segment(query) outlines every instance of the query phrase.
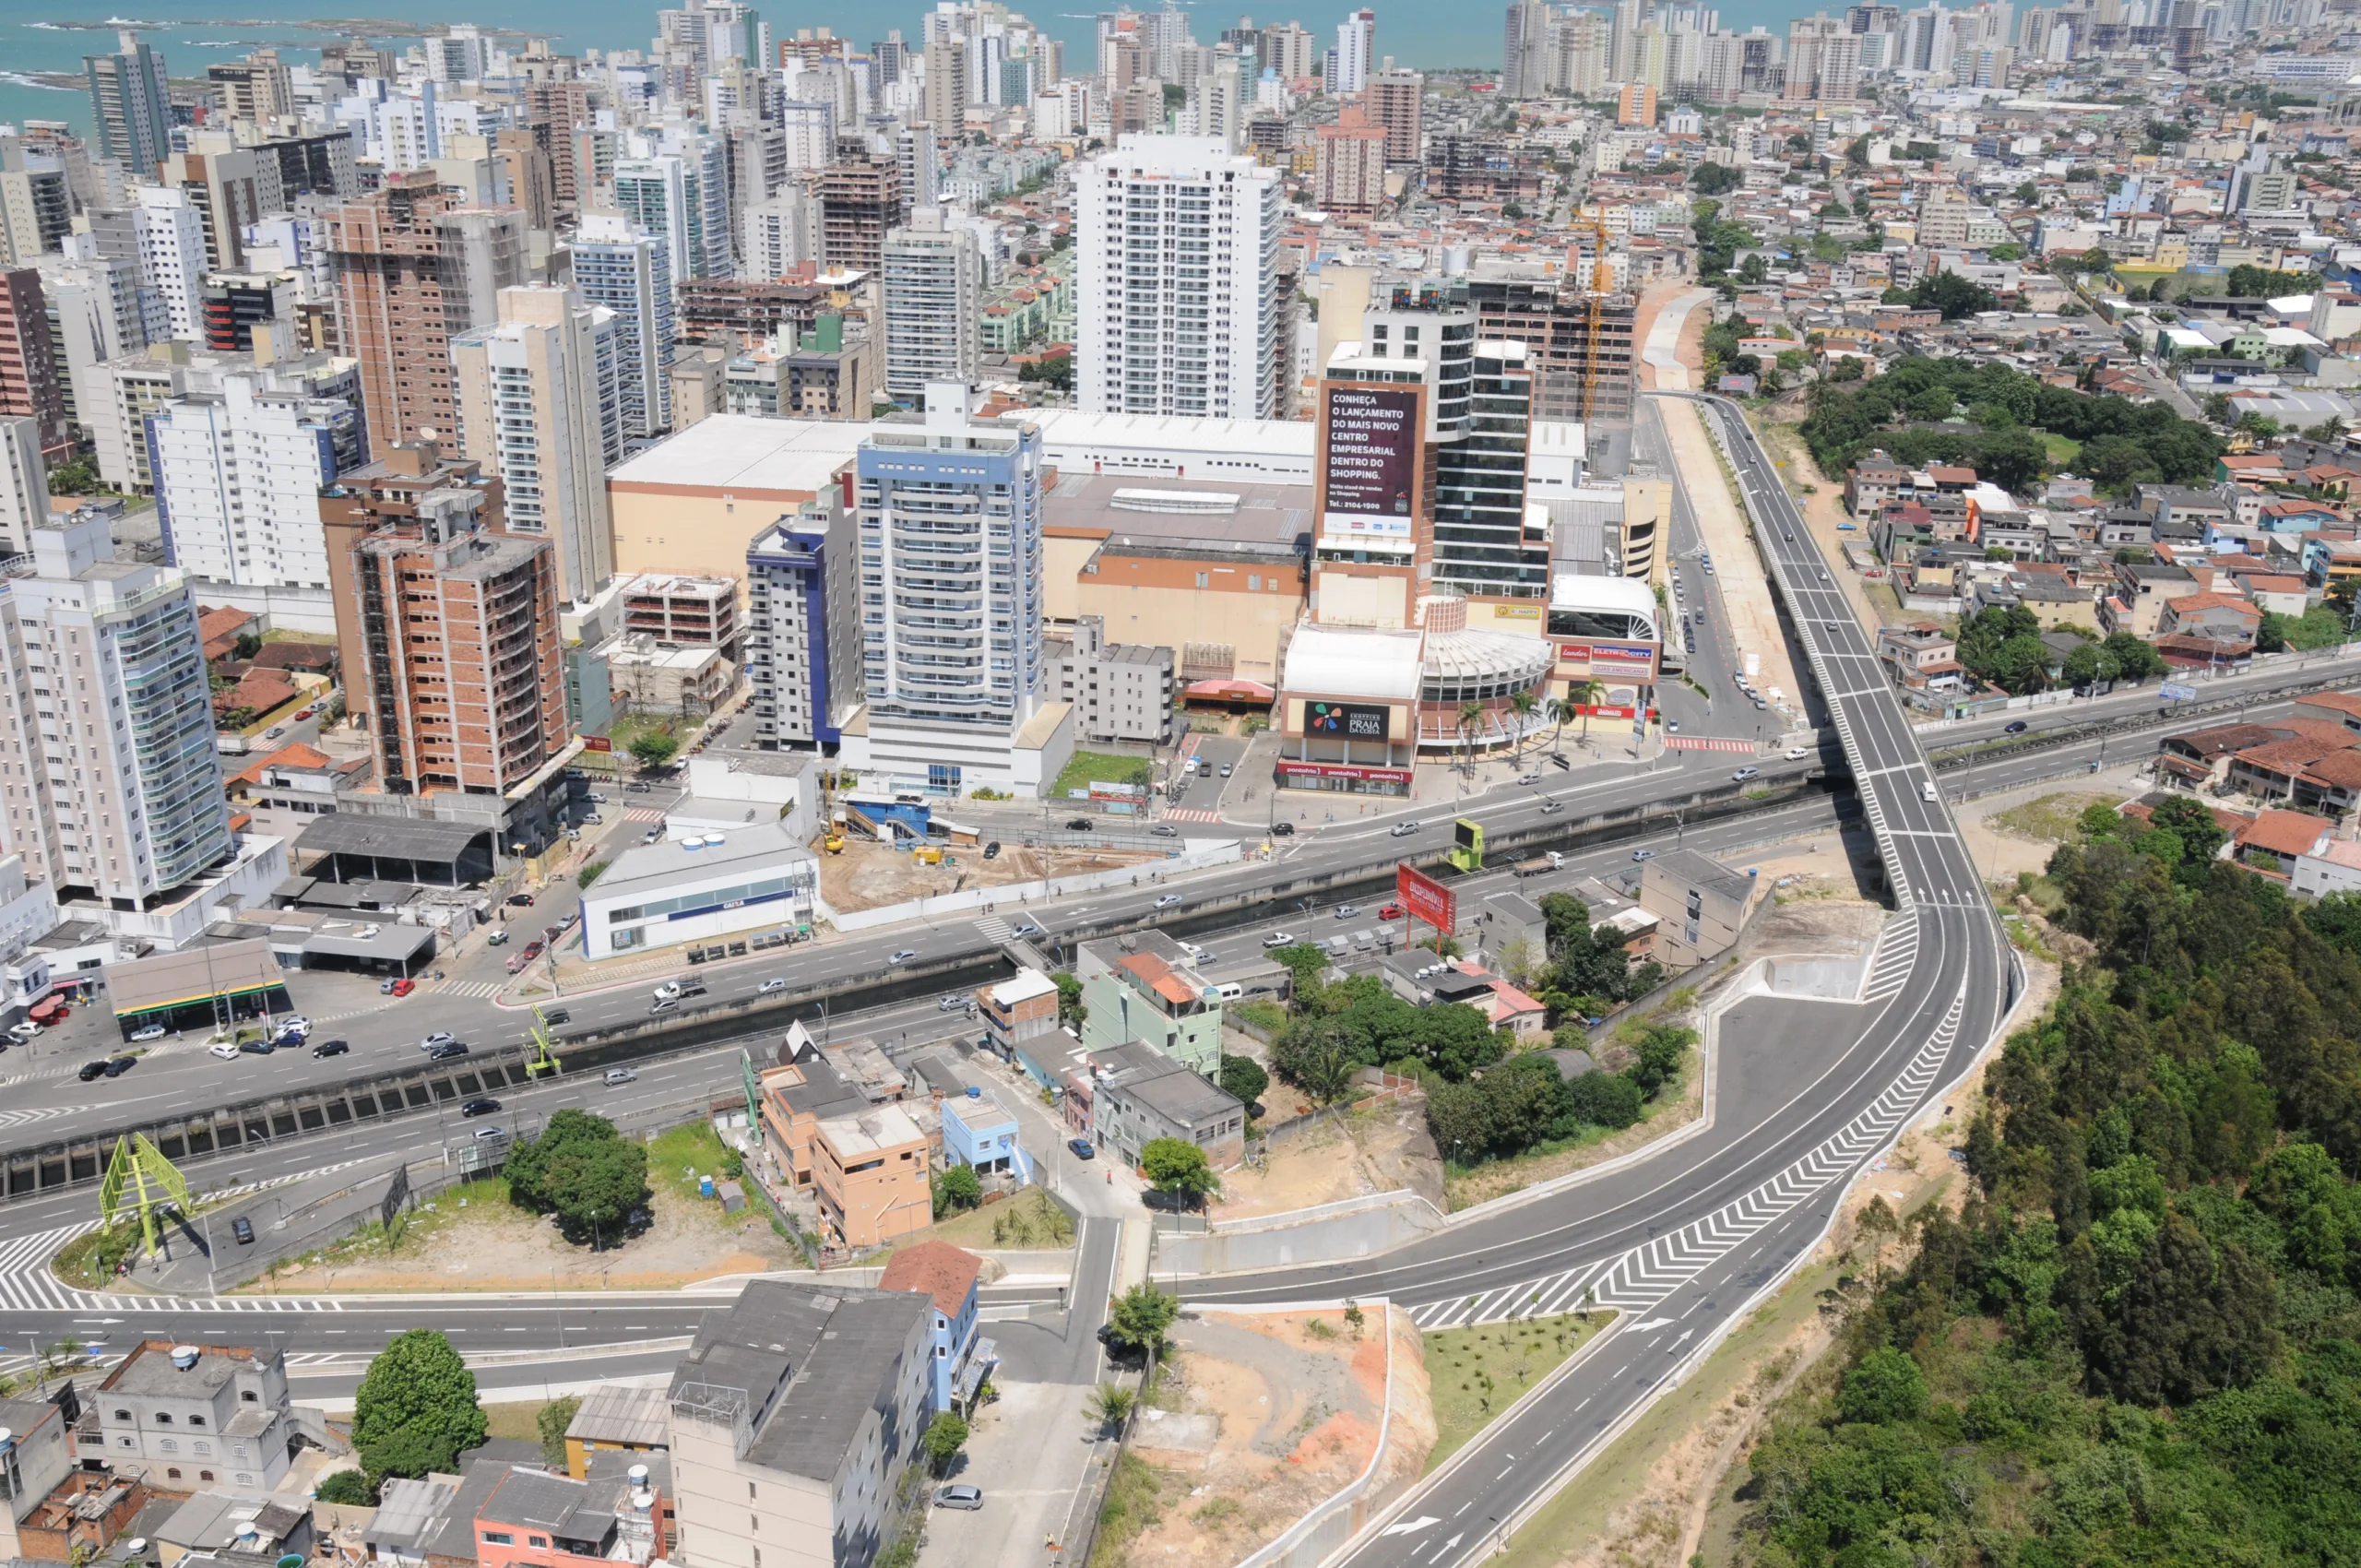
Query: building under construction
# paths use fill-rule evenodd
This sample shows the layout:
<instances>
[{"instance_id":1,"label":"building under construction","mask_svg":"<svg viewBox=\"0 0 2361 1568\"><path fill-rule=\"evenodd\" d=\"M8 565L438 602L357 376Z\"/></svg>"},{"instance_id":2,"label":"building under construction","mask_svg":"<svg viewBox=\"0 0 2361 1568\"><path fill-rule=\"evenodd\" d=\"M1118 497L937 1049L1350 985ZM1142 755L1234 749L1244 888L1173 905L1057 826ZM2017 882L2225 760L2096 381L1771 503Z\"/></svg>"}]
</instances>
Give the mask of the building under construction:
<instances>
[{"instance_id":1,"label":"building under construction","mask_svg":"<svg viewBox=\"0 0 2361 1568\"><path fill-rule=\"evenodd\" d=\"M1591 293L1576 277L1488 275L1480 271L1467 282L1467 300L1477 311L1483 339L1525 342L1534 379L1532 418L1548 421L1626 421L1631 417L1636 395L1635 299L1628 293Z\"/></svg>"}]
</instances>

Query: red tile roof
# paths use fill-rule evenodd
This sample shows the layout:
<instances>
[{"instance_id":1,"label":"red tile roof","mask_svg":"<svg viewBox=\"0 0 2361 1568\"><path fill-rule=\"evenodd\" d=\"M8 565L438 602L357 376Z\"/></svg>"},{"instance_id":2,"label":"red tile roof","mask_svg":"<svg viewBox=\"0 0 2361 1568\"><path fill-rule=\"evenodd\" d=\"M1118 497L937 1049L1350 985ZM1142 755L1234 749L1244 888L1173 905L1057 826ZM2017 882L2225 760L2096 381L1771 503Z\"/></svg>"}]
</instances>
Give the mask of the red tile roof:
<instances>
[{"instance_id":1,"label":"red tile roof","mask_svg":"<svg viewBox=\"0 0 2361 1568\"><path fill-rule=\"evenodd\" d=\"M945 1242L927 1240L896 1250L879 1280L879 1289L928 1293L943 1317L956 1319L979 1276L982 1261L978 1255Z\"/></svg>"},{"instance_id":2,"label":"red tile roof","mask_svg":"<svg viewBox=\"0 0 2361 1568\"><path fill-rule=\"evenodd\" d=\"M2330 822L2319 816L2286 810L2266 809L2239 831L2238 841L2242 848L2255 848L2286 856L2305 855L2331 827Z\"/></svg>"}]
</instances>

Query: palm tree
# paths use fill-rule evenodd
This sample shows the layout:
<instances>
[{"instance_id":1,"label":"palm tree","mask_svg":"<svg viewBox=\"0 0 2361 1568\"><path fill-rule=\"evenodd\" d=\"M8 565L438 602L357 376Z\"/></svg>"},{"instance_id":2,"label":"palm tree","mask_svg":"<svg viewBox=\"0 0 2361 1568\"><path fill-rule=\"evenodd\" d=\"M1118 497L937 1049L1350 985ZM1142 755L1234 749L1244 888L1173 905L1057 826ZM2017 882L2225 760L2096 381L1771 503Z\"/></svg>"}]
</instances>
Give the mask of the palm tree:
<instances>
[{"instance_id":1,"label":"palm tree","mask_svg":"<svg viewBox=\"0 0 2361 1568\"><path fill-rule=\"evenodd\" d=\"M1539 700L1531 692L1518 692L1510 697L1510 707L1517 718L1517 731L1515 747L1517 759L1521 763L1524 743L1532 717L1539 706Z\"/></svg>"},{"instance_id":2,"label":"palm tree","mask_svg":"<svg viewBox=\"0 0 2361 1568\"><path fill-rule=\"evenodd\" d=\"M1604 683L1595 678L1586 677L1569 682L1568 702L1580 709L1584 722L1582 734L1586 744L1591 707L1595 706L1605 691Z\"/></svg>"},{"instance_id":3,"label":"palm tree","mask_svg":"<svg viewBox=\"0 0 2361 1568\"><path fill-rule=\"evenodd\" d=\"M1480 702L1471 700L1463 704L1458 716L1458 725L1466 756L1466 766L1472 774L1474 737L1480 732L1484 716L1484 708Z\"/></svg>"}]
</instances>

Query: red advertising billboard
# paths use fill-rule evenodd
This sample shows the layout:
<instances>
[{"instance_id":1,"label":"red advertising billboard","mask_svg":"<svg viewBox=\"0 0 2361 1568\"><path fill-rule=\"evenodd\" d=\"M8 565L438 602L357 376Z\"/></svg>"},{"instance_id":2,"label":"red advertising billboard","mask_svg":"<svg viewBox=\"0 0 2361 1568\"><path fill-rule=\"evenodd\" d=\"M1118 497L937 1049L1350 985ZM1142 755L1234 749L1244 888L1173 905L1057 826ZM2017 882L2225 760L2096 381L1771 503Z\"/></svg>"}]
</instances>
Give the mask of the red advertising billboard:
<instances>
[{"instance_id":1,"label":"red advertising billboard","mask_svg":"<svg viewBox=\"0 0 2361 1568\"><path fill-rule=\"evenodd\" d=\"M1409 917L1448 932L1456 930L1456 897L1452 888L1406 862L1397 863L1397 899Z\"/></svg>"},{"instance_id":2,"label":"red advertising billboard","mask_svg":"<svg viewBox=\"0 0 2361 1568\"><path fill-rule=\"evenodd\" d=\"M585 751L607 753L613 751L611 737L602 736L587 736L584 741Z\"/></svg>"},{"instance_id":3,"label":"red advertising billboard","mask_svg":"<svg viewBox=\"0 0 2361 1568\"><path fill-rule=\"evenodd\" d=\"M1577 678L1587 676L1606 681L1626 681L1652 684L1659 676L1659 644L1643 641L1615 641L1583 638L1557 640L1557 673Z\"/></svg>"},{"instance_id":4,"label":"red advertising billboard","mask_svg":"<svg viewBox=\"0 0 2361 1568\"><path fill-rule=\"evenodd\" d=\"M1340 383L1325 387L1320 459L1323 486L1322 533L1410 540L1419 488L1420 398L1416 390Z\"/></svg>"}]
</instances>

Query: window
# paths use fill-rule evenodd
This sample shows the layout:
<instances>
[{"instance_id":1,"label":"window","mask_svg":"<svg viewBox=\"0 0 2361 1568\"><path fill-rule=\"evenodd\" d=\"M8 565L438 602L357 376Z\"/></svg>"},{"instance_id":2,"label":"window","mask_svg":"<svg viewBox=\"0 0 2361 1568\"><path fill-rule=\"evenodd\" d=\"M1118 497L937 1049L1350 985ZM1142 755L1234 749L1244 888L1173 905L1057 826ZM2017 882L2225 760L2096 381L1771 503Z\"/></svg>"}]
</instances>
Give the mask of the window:
<instances>
[{"instance_id":1,"label":"window","mask_svg":"<svg viewBox=\"0 0 2361 1568\"><path fill-rule=\"evenodd\" d=\"M539 1535L531 1535L528 1537L529 1546L537 1548L547 1548L549 1544L548 1538Z\"/></svg>"},{"instance_id":2,"label":"window","mask_svg":"<svg viewBox=\"0 0 2361 1568\"><path fill-rule=\"evenodd\" d=\"M486 1543L500 1545L514 1545L514 1535L510 1532L500 1532L486 1530L481 1537Z\"/></svg>"},{"instance_id":3,"label":"window","mask_svg":"<svg viewBox=\"0 0 2361 1568\"><path fill-rule=\"evenodd\" d=\"M114 1419L119 1421L128 1422L133 1420L132 1412L127 1409L117 1409L114 1413Z\"/></svg>"},{"instance_id":4,"label":"window","mask_svg":"<svg viewBox=\"0 0 2361 1568\"><path fill-rule=\"evenodd\" d=\"M199 1474L199 1480L209 1482L216 1479L214 1472L208 1469L200 1469Z\"/></svg>"},{"instance_id":5,"label":"window","mask_svg":"<svg viewBox=\"0 0 2361 1568\"><path fill-rule=\"evenodd\" d=\"M178 1467L168 1467L168 1479L180 1479L183 1472Z\"/></svg>"},{"instance_id":6,"label":"window","mask_svg":"<svg viewBox=\"0 0 2361 1568\"><path fill-rule=\"evenodd\" d=\"M170 1425L172 1421L172 1416L168 1412L159 1411L154 1414L154 1421L160 1425Z\"/></svg>"},{"instance_id":7,"label":"window","mask_svg":"<svg viewBox=\"0 0 2361 1568\"><path fill-rule=\"evenodd\" d=\"M193 1427L203 1427L207 1424L204 1415L193 1414L187 1418L187 1424Z\"/></svg>"},{"instance_id":8,"label":"window","mask_svg":"<svg viewBox=\"0 0 2361 1568\"><path fill-rule=\"evenodd\" d=\"M258 1395L253 1391L242 1391L241 1397L243 1402L249 1403L259 1403Z\"/></svg>"}]
</instances>

